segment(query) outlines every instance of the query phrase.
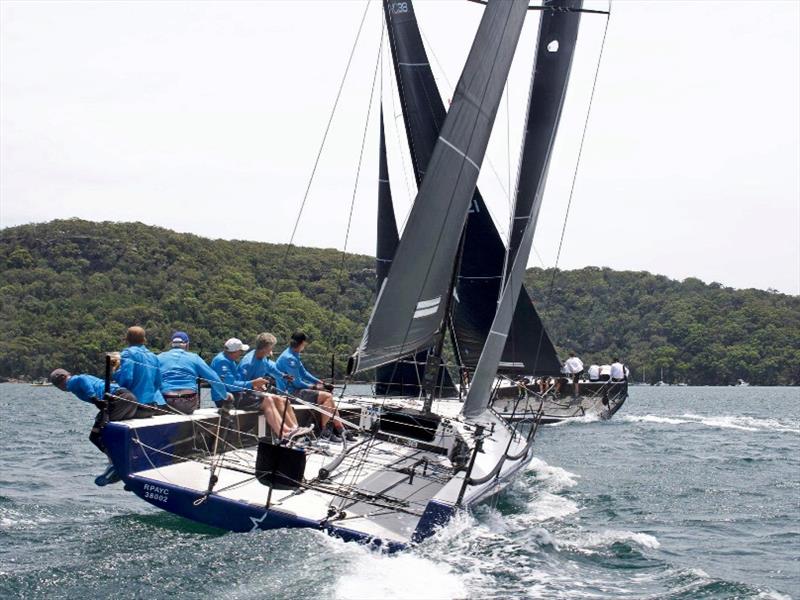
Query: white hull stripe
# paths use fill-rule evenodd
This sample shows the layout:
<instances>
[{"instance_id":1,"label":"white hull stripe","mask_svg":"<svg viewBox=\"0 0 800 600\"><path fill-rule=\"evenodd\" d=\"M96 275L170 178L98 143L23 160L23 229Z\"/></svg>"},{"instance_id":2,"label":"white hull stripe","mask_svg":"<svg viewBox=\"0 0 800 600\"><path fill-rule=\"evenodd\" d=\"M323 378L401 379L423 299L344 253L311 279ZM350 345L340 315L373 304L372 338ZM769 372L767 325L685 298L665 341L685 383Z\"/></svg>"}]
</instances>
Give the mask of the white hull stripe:
<instances>
[{"instance_id":1,"label":"white hull stripe","mask_svg":"<svg viewBox=\"0 0 800 600\"><path fill-rule=\"evenodd\" d=\"M480 167L462 151L454 145L444 138L440 136L439 139L445 143L449 147L464 158L468 162L480 172Z\"/></svg>"}]
</instances>

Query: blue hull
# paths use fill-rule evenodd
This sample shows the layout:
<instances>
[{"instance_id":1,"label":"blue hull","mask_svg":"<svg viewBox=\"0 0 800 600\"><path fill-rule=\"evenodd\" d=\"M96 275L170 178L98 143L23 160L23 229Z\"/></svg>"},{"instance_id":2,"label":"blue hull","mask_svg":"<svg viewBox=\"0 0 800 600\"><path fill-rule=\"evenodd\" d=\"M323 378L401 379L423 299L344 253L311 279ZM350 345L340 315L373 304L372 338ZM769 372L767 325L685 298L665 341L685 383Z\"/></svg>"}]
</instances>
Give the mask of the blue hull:
<instances>
[{"instance_id":1,"label":"blue hull","mask_svg":"<svg viewBox=\"0 0 800 600\"><path fill-rule=\"evenodd\" d=\"M207 496L196 489L191 489L163 481L148 478L139 473L173 464L173 457L146 448L172 453L186 440L187 423L166 423L155 426L132 428L124 424L111 422L104 430L103 435L111 458L127 490L132 492L155 507L203 524L234 532L245 532L285 528L308 528L322 531L346 541L355 541L386 552L394 552L407 548L408 542L380 538L322 520L307 519L272 506L269 510L241 501L232 500L213 493ZM453 516L456 510L453 506L429 501L412 537L412 542L417 543L430 536Z\"/></svg>"}]
</instances>

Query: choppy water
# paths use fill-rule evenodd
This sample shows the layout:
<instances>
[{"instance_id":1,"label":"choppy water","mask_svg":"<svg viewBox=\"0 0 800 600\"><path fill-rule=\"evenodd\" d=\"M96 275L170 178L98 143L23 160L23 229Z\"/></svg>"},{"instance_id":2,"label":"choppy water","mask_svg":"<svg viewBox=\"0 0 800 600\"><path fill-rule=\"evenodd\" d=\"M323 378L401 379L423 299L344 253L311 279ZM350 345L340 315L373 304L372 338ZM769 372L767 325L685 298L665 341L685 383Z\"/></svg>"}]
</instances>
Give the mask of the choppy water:
<instances>
[{"instance_id":1,"label":"choppy water","mask_svg":"<svg viewBox=\"0 0 800 600\"><path fill-rule=\"evenodd\" d=\"M537 457L525 474L498 501L456 521L414 551L389 557L309 531L223 534L157 510L117 487L97 489L91 480L102 468L103 459L86 438L95 409L54 389L2 383L0 399L0 597L121 598L201 597L256 598L800 598L800 390L792 388L632 388L630 401L611 422L586 421L543 427L537 441Z\"/></svg>"}]
</instances>

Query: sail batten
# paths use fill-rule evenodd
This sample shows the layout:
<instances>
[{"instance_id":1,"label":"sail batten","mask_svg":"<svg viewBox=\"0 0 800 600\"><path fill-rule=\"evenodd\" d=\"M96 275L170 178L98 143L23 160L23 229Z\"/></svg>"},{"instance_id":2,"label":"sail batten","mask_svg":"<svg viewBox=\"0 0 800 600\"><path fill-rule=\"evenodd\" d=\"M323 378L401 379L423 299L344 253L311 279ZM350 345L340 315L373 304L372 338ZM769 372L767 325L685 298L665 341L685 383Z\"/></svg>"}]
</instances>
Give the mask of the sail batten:
<instances>
[{"instance_id":1,"label":"sail batten","mask_svg":"<svg viewBox=\"0 0 800 600\"><path fill-rule=\"evenodd\" d=\"M365 330L361 345L354 355L350 370L356 372L382 365L434 345L442 334L446 308L449 304L454 268L465 222L504 86L526 13L527 0L490 2L485 10L440 133L459 153L439 139L434 148L418 193L410 213L380 299ZM418 312L417 303L438 297L442 300L435 306Z\"/></svg>"},{"instance_id":2,"label":"sail batten","mask_svg":"<svg viewBox=\"0 0 800 600\"><path fill-rule=\"evenodd\" d=\"M545 187L547 172L567 88L577 37L580 13L561 9L581 8L583 0L547 0L544 5L557 10L543 12L540 27L530 92L522 159L516 189L514 217L528 215L526 219L514 219L509 249L509 267L506 274L506 280L487 340L480 357L462 412L466 417L475 417L484 411L490 400L490 391L506 346L504 333L513 332L512 323L515 308L521 296L522 282L530 251Z\"/></svg>"}]
</instances>

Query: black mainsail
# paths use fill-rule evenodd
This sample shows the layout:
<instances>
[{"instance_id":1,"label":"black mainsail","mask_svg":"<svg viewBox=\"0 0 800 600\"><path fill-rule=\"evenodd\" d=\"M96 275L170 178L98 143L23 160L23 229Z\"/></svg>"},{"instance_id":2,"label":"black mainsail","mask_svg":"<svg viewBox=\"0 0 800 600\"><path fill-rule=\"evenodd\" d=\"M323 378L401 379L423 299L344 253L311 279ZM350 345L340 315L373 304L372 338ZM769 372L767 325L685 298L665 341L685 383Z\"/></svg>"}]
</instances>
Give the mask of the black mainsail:
<instances>
[{"instance_id":1,"label":"black mainsail","mask_svg":"<svg viewBox=\"0 0 800 600\"><path fill-rule=\"evenodd\" d=\"M503 242L477 187L474 192L466 227L463 251L451 313L450 329L459 364L470 371L475 369L495 313L501 288L506 250ZM384 0L384 8L395 72L414 172L417 184L421 184L446 113L424 46L411 1L401 3ZM557 374L560 369L560 361L527 292L523 288L500 370L506 372L524 372L530 374Z\"/></svg>"},{"instance_id":2,"label":"black mainsail","mask_svg":"<svg viewBox=\"0 0 800 600\"><path fill-rule=\"evenodd\" d=\"M378 203L377 218L377 238L376 265L377 287L380 288L388 273L399 242L399 237L393 205L386 153L383 110L381 108L380 119L379 167Z\"/></svg>"},{"instance_id":3,"label":"black mainsail","mask_svg":"<svg viewBox=\"0 0 800 600\"><path fill-rule=\"evenodd\" d=\"M353 356L349 370L354 372L383 365L431 346L441 339L447 309L450 304L454 270L464 227L491 130L527 9L527 0L515 0L508 2L490 2L485 10L451 104L433 151L388 276L383 282L372 314L359 347Z\"/></svg>"},{"instance_id":4,"label":"black mainsail","mask_svg":"<svg viewBox=\"0 0 800 600\"><path fill-rule=\"evenodd\" d=\"M386 152L383 111L381 108L380 122L378 202L377 221L376 275L378 291L389 272L390 267L399 243L399 237L393 205ZM424 369L427 352L421 352L414 357L381 366L376 371L375 393L379 395L415 395L419 394L424 375ZM442 367L437 380L442 388L438 394L454 393L455 389L446 368Z\"/></svg>"},{"instance_id":5,"label":"black mainsail","mask_svg":"<svg viewBox=\"0 0 800 600\"><path fill-rule=\"evenodd\" d=\"M509 252L509 266L499 304L462 411L465 416L474 417L482 413L488 404L491 388L505 345L520 292L545 187L547 172L565 96L575 48L580 17L581 0L548 0L544 4L539 30L538 42L530 93L525 138L515 201L514 220Z\"/></svg>"}]
</instances>

